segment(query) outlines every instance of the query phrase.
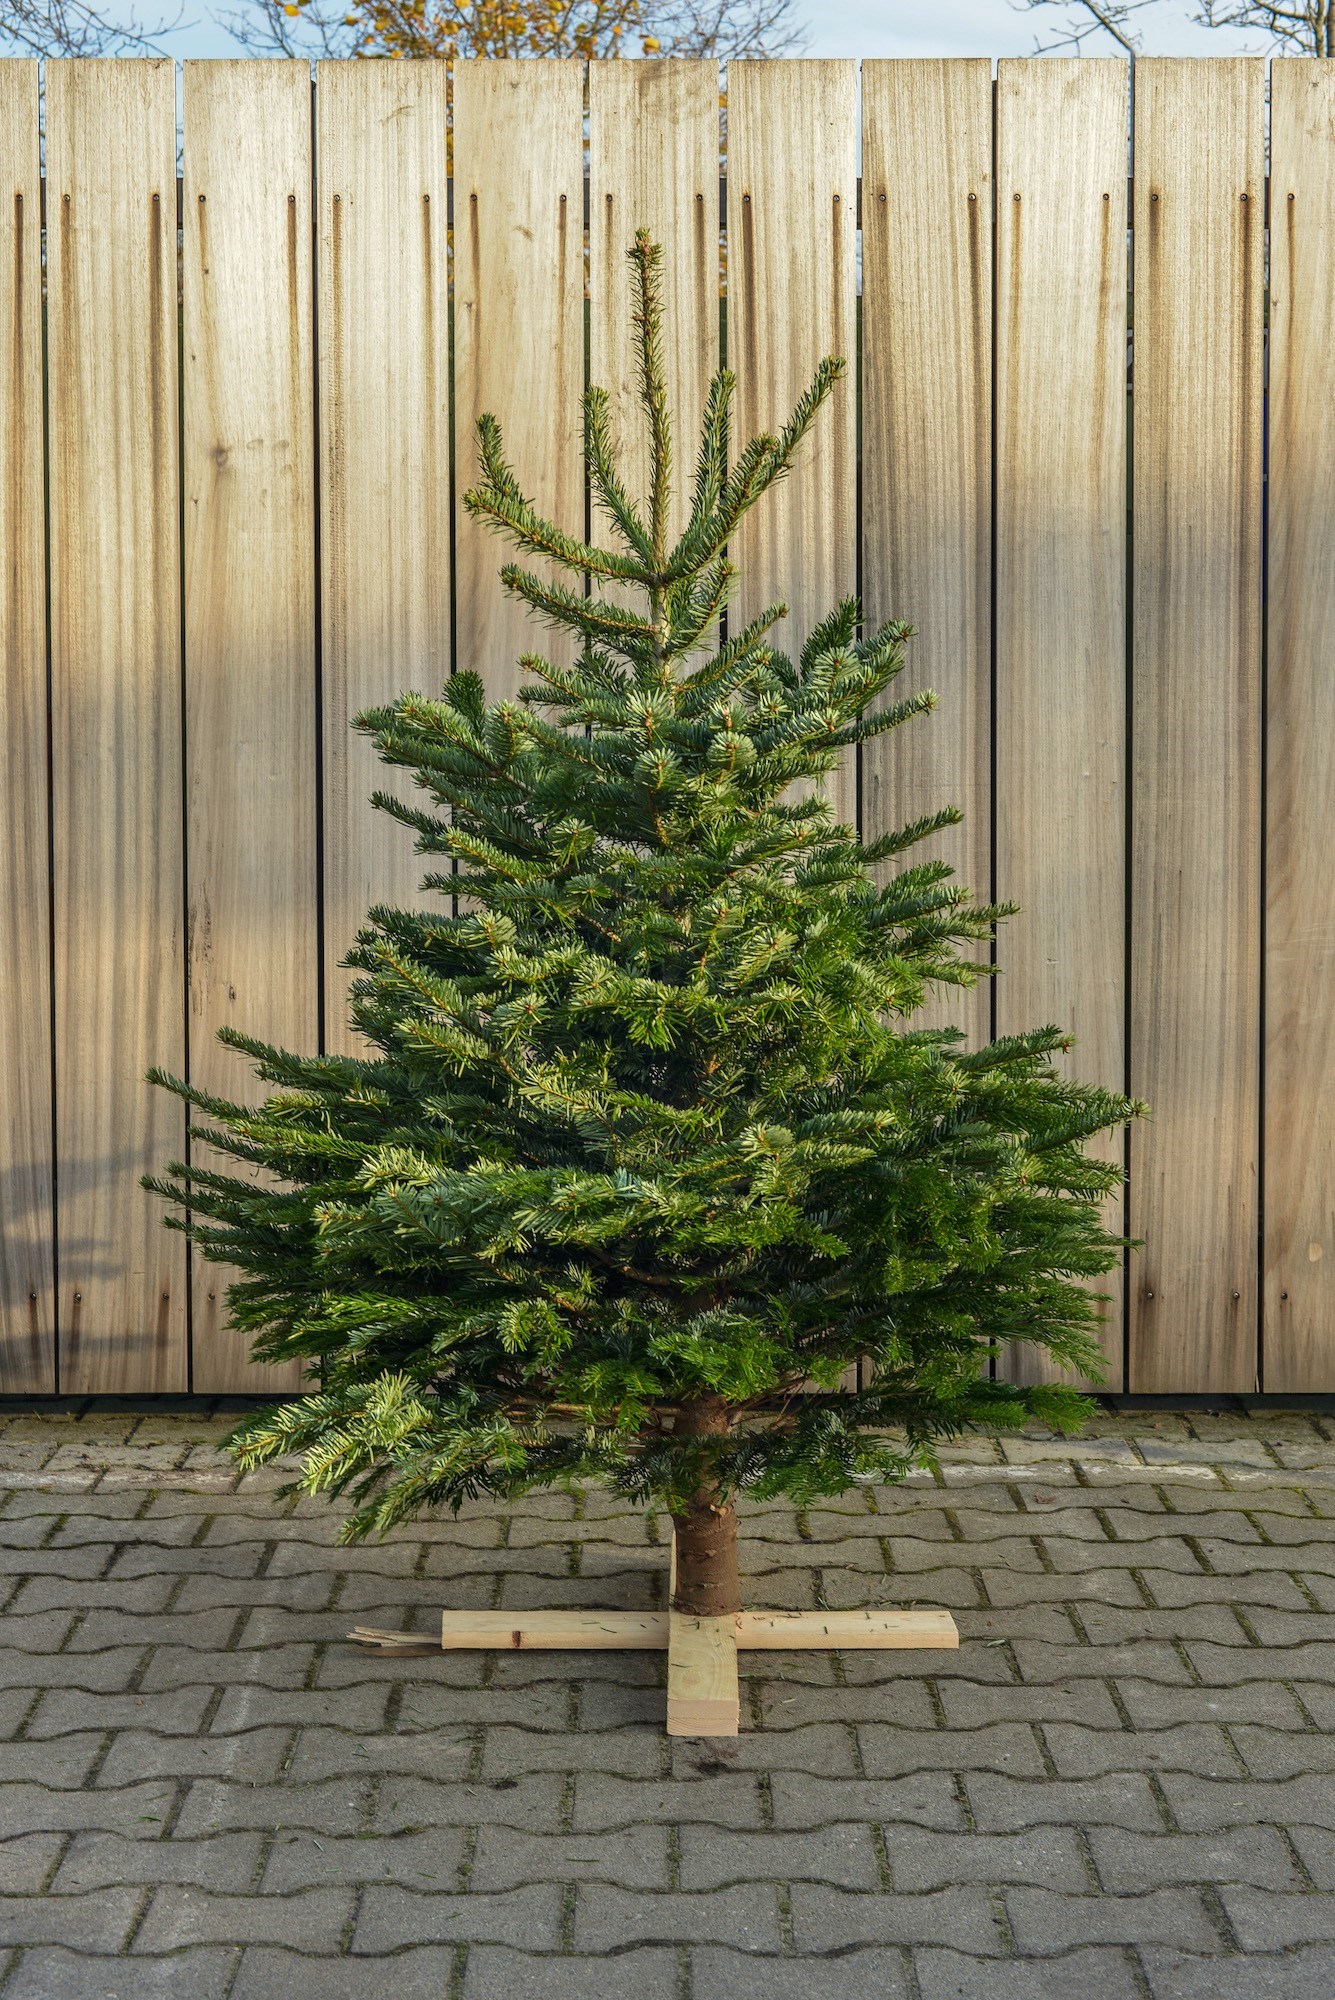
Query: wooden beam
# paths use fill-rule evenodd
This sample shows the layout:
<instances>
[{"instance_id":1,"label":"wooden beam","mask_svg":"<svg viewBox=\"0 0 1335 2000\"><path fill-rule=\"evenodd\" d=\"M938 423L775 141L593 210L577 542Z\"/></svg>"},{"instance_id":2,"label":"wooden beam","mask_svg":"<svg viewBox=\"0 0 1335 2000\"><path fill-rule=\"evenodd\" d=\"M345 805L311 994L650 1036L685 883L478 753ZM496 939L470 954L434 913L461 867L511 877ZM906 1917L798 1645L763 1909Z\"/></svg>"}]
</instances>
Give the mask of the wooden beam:
<instances>
[{"instance_id":1,"label":"wooden beam","mask_svg":"<svg viewBox=\"0 0 1335 2000\"><path fill-rule=\"evenodd\" d=\"M739 1694L737 1664L737 1617L698 1617L673 1611L669 1612L667 1734L696 1737L736 1736L739 1730Z\"/></svg>"},{"instance_id":2,"label":"wooden beam","mask_svg":"<svg viewBox=\"0 0 1335 2000\"><path fill-rule=\"evenodd\" d=\"M908 1648L958 1649L959 1634L951 1613L940 1609L862 1609L831 1611L743 1611L735 1618L737 1647L749 1650Z\"/></svg>"},{"instance_id":3,"label":"wooden beam","mask_svg":"<svg viewBox=\"0 0 1335 2000\"><path fill-rule=\"evenodd\" d=\"M662 1649L668 1645L667 1612L551 1610L503 1611L445 1611L442 1615L442 1647L446 1650L499 1648L517 1650L560 1650Z\"/></svg>"}]
</instances>

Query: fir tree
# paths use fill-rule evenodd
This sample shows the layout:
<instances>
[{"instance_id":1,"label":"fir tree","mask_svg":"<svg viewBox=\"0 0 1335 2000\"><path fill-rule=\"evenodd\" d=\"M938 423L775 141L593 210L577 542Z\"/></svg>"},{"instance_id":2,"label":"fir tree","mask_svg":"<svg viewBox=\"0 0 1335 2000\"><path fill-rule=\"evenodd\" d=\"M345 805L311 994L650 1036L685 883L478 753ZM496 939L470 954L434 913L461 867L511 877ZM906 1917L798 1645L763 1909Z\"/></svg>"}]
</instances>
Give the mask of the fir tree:
<instances>
[{"instance_id":1,"label":"fir tree","mask_svg":"<svg viewBox=\"0 0 1335 2000\"><path fill-rule=\"evenodd\" d=\"M489 706L475 672L358 718L386 762L414 772L425 803L375 797L436 861L423 908L372 910L349 958L364 1056L297 1056L224 1030L275 1093L254 1110L154 1074L200 1113L194 1161L155 1183L204 1255L241 1267L228 1304L262 1361L304 1360L319 1386L242 1424L233 1445L244 1466L297 1452L300 1490L348 1496L347 1537L388 1529L429 1507L589 1476L672 1514L678 1536L677 1609L715 1615L738 1609L735 1497L834 1495L856 1479L899 1479L941 1439L978 1425L1079 1424L1087 1405L1070 1389L989 1380L989 1356L1025 1341L1069 1369L1098 1370L1091 1278L1121 1254L1099 1211L1119 1175L1084 1146L1136 1107L1057 1074L1050 1058L1066 1041L1051 1027L968 1052L955 1032L905 1026L931 984L971 985L982 968L963 956L1004 912L972 905L941 862L885 866L958 815L950 809L872 842L836 822L819 784L858 745L927 711L930 694L887 702L909 630L893 622L860 637L857 604L840 603L790 661L770 638L781 604L716 642L736 573L727 551L742 516L783 476L843 371L827 359L783 430L729 453L730 373L711 383L683 534L669 539L672 441L663 375L658 251L642 233L632 250L636 337L651 476L643 505L623 484L602 390L585 399L588 474L613 545L592 546L538 516L515 482L493 417L478 424L481 481L465 503L534 563L503 568L504 584L576 645L571 665L527 655L520 699ZM198 1164L205 1145L247 1164L234 1176Z\"/></svg>"}]
</instances>

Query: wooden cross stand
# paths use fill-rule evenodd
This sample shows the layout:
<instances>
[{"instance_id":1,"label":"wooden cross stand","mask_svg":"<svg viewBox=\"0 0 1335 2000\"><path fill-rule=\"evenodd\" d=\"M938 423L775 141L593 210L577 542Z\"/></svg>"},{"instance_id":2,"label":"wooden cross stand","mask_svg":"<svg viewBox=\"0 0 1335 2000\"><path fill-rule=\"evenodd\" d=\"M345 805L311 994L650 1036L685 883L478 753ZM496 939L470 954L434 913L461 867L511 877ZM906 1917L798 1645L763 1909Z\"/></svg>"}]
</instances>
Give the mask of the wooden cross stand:
<instances>
[{"instance_id":1,"label":"wooden cross stand","mask_svg":"<svg viewBox=\"0 0 1335 2000\"><path fill-rule=\"evenodd\" d=\"M835 1611L744 1611L728 1617L697 1617L668 1611L443 1611L440 1645L441 1650L666 1650L668 1654L667 1733L692 1738L734 1736L739 1733L738 1650L855 1649L885 1648L956 1649L960 1640L951 1614L933 1609ZM385 1653L418 1653L437 1650L424 1635L357 1627L349 1638Z\"/></svg>"}]
</instances>

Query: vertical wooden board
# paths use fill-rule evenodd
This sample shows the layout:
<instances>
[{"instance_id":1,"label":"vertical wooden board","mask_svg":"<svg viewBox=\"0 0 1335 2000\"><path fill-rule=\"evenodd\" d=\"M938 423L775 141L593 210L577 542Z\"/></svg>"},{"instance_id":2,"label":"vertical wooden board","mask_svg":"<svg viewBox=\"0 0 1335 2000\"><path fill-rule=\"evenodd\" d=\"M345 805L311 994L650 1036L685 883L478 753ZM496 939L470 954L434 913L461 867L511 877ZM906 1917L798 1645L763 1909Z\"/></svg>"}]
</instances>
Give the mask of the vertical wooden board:
<instances>
[{"instance_id":1,"label":"vertical wooden board","mask_svg":"<svg viewBox=\"0 0 1335 2000\"><path fill-rule=\"evenodd\" d=\"M731 61L727 70L728 358L737 376L735 447L783 423L825 355L844 357L849 371L820 415L792 472L741 523L731 551L741 570L734 619L743 623L780 600L790 609L775 629L775 644L796 657L813 627L856 588L856 382L857 74L854 62L838 60ZM857 760L850 754L826 786L837 819L857 822Z\"/></svg>"},{"instance_id":2,"label":"vertical wooden board","mask_svg":"<svg viewBox=\"0 0 1335 2000\"><path fill-rule=\"evenodd\" d=\"M862 755L863 838L872 839L950 804L962 809L964 823L907 852L905 863L944 859L981 903L991 894L990 796L992 192L992 86L989 60L869 60L862 69L863 143L863 446L862 595L868 627L899 617L914 626L905 672L890 698L928 687L940 697L937 711L865 746ZM960 1027L977 1047L990 1033L990 981L971 990L945 989L931 997L917 1022Z\"/></svg>"},{"instance_id":3,"label":"vertical wooden board","mask_svg":"<svg viewBox=\"0 0 1335 2000\"><path fill-rule=\"evenodd\" d=\"M54 1212L51 1099L46 655L41 304L41 205L38 70L35 60L0 61L0 351L6 359L0 378L0 760L3 766L6 827L0 846L0 1248L0 1394L49 1393L55 1389Z\"/></svg>"},{"instance_id":4,"label":"vertical wooden board","mask_svg":"<svg viewBox=\"0 0 1335 2000\"><path fill-rule=\"evenodd\" d=\"M1328 1392L1335 1381L1335 1330L1330 1271L1335 1259L1335 1130L1329 1110L1335 1088L1335 882L1330 863L1335 840L1335 401L1329 330L1335 322L1335 65L1321 60L1284 60L1271 68L1271 186L1266 890L1265 1222L1262 1339L1263 1386L1267 1391Z\"/></svg>"},{"instance_id":5,"label":"vertical wooden board","mask_svg":"<svg viewBox=\"0 0 1335 2000\"><path fill-rule=\"evenodd\" d=\"M221 1096L255 1099L261 1088L240 1058L217 1044L217 1030L226 1025L305 1052L317 1049L319 944L316 901L315 587L310 100L309 67L297 62L211 61L184 65L184 294L183 435L189 1012L191 1081ZM300 1368L257 1368L248 1360L248 1341L227 1324L224 1289L237 1273L195 1255L192 1261L192 1385L204 1393L295 1389Z\"/></svg>"},{"instance_id":6,"label":"vertical wooden board","mask_svg":"<svg viewBox=\"0 0 1335 2000\"><path fill-rule=\"evenodd\" d=\"M590 66L590 380L609 391L615 432L623 445L629 490L638 499L647 491L648 455L632 342L632 272L627 253L637 230L645 227L663 248L666 374L673 419L675 486L672 531L679 534L688 512L696 430L719 352L719 114L717 62L674 58L670 60L593 62ZM595 514L595 536L603 526Z\"/></svg>"},{"instance_id":7,"label":"vertical wooden board","mask_svg":"<svg viewBox=\"0 0 1335 2000\"><path fill-rule=\"evenodd\" d=\"M1128 69L1122 61L1044 58L1000 63L997 96L996 531L996 881L999 900L1019 903L1020 914L999 928L996 1026L1002 1036L1056 1022L1077 1038L1066 1068L1080 1080L1120 1090L1125 1086L1125 633L1127 208ZM1101 1329L1109 1390L1124 1386L1120 1271L1094 1287L1115 1295ZM1008 1372L1021 1382L1053 1378L1039 1351L1017 1343ZM1124 1144L1120 1131L1096 1149L1121 1164ZM1108 1204L1108 1227L1124 1232L1121 1196Z\"/></svg>"},{"instance_id":8,"label":"vertical wooden board","mask_svg":"<svg viewBox=\"0 0 1335 2000\"><path fill-rule=\"evenodd\" d=\"M423 866L407 831L374 811L367 801L375 789L416 796L410 775L383 766L368 740L352 729L354 716L407 690L437 693L450 673L449 435L447 340L447 68L443 62L331 62L316 65L321 559L325 993L325 1042L332 1052L350 1052L360 1044L347 1020L345 958L370 905L416 902Z\"/></svg>"},{"instance_id":9,"label":"vertical wooden board","mask_svg":"<svg viewBox=\"0 0 1335 2000\"><path fill-rule=\"evenodd\" d=\"M1256 1384L1259 1022L1260 573L1265 69L1258 59L1141 60L1136 67L1135 115L1131 1079L1152 1113L1132 1130L1130 1228L1145 1244L1131 1262L1129 1387L1133 1392L1250 1391Z\"/></svg>"},{"instance_id":10,"label":"vertical wooden board","mask_svg":"<svg viewBox=\"0 0 1335 2000\"><path fill-rule=\"evenodd\" d=\"M185 1245L138 1179L182 1152L185 1125L179 1102L143 1081L154 1062L181 1074L185 1054L177 396L175 71L171 60L81 59L48 62L46 78L50 540L60 1387L68 1393L179 1391L187 1386Z\"/></svg>"},{"instance_id":11,"label":"vertical wooden board","mask_svg":"<svg viewBox=\"0 0 1335 2000\"><path fill-rule=\"evenodd\" d=\"M455 264L456 666L481 674L491 701L511 695L519 684L519 655L569 648L504 591L497 572L512 552L495 533L466 515L461 496L476 480L476 423L485 412L498 417L510 463L526 495L564 530L583 533L584 507L581 398L583 386L583 65L575 60L481 59L456 62L453 75L453 147Z\"/></svg>"}]
</instances>

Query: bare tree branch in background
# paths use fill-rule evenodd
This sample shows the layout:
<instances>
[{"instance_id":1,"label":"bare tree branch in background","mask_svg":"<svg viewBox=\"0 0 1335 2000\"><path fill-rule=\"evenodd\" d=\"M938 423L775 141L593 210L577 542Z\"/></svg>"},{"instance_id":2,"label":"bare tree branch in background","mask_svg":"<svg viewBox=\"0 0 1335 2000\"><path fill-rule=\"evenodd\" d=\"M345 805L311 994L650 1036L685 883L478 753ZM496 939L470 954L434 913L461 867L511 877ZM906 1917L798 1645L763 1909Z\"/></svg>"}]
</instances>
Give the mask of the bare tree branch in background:
<instances>
[{"instance_id":1,"label":"bare tree branch in background","mask_svg":"<svg viewBox=\"0 0 1335 2000\"><path fill-rule=\"evenodd\" d=\"M1307 56L1335 57L1335 0L1201 0L1201 8L1191 18L1206 29L1229 28L1244 31L1257 30L1268 38L1271 47ZM1067 18L1050 39L1036 43L1036 53L1048 53L1064 48L1079 51L1088 40L1105 34L1133 57L1140 52L1140 36L1131 25L1131 18L1156 0L1011 0L1024 11L1060 12Z\"/></svg>"},{"instance_id":2,"label":"bare tree branch in background","mask_svg":"<svg viewBox=\"0 0 1335 2000\"><path fill-rule=\"evenodd\" d=\"M87 0L0 0L0 53L52 56L88 57L127 54L164 54L160 38L182 24L181 18L149 28L140 26L133 16L125 23L111 21Z\"/></svg>"}]
</instances>

